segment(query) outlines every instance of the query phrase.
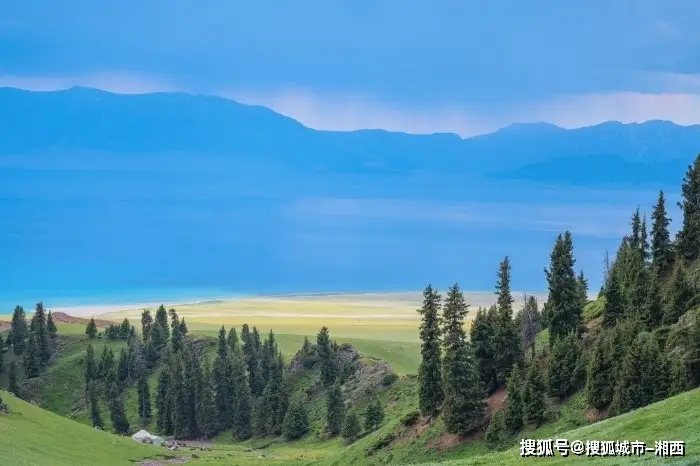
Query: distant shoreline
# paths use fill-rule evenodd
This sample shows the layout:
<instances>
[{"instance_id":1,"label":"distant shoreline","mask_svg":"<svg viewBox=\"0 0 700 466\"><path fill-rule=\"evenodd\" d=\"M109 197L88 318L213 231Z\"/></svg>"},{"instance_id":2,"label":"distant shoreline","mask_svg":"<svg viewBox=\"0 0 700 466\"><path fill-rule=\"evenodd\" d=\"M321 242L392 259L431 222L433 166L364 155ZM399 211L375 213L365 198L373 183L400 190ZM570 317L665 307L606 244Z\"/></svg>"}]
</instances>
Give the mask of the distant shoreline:
<instances>
[{"instance_id":1,"label":"distant shoreline","mask_svg":"<svg viewBox=\"0 0 700 466\"><path fill-rule=\"evenodd\" d=\"M200 298L182 298L164 299L160 301L151 300L147 301L127 301L120 303L101 303L99 298L95 297L94 303L89 304L89 298L79 298L75 301L85 301L75 305L61 304L53 306L45 302L46 309L55 312L61 312L77 317L98 316L120 312L147 309L153 310L162 304L167 308L176 308L180 306L190 306L204 304L212 304L248 300L258 301L277 300L331 299L346 298L350 300L355 299L369 299L374 298L418 303L422 298L422 291L404 291L370 292L341 292L289 293L262 295L251 294L247 295L240 294L224 296L220 295ZM475 296L494 296L494 291L469 291L463 290L469 302L469 295ZM523 295L524 291L512 291L516 301L516 309L519 301L518 297ZM540 298L545 292L527 292ZM7 314L11 314L11 309L7 309ZM472 303L472 307L476 306L476 303ZM30 313L32 308L26 309Z\"/></svg>"}]
</instances>

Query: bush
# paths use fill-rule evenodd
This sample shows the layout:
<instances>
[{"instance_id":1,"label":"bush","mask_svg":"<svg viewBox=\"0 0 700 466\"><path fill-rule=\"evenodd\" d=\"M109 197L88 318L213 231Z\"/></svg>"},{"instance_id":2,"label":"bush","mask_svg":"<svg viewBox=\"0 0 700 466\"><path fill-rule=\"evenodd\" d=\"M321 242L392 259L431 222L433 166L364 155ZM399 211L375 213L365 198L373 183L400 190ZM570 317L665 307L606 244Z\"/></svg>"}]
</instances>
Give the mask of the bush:
<instances>
[{"instance_id":1,"label":"bush","mask_svg":"<svg viewBox=\"0 0 700 466\"><path fill-rule=\"evenodd\" d=\"M392 372L387 374L383 376L382 381L382 385L386 387L391 385L398 379L398 375Z\"/></svg>"},{"instance_id":2,"label":"bush","mask_svg":"<svg viewBox=\"0 0 700 466\"><path fill-rule=\"evenodd\" d=\"M415 410L415 411L410 412L403 416L401 420L402 425L409 427L416 425L420 418L420 414L419 411Z\"/></svg>"}]
</instances>

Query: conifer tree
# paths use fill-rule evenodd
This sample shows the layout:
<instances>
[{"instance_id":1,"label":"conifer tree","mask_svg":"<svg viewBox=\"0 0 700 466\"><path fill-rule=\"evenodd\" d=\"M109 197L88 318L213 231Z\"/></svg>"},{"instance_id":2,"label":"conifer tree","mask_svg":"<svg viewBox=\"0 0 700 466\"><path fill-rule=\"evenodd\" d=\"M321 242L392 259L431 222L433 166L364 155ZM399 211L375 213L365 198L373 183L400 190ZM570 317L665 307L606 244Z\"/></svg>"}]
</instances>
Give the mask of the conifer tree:
<instances>
[{"instance_id":1,"label":"conifer tree","mask_svg":"<svg viewBox=\"0 0 700 466\"><path fill-rule=\"evenodd\" d=\"M152 335L153 342L157 348L162 348L168 342L170 335L170 330L168 322L168 314L164 306L160 305L156 312L152 332L157 331L157 335Z\"/></svg>"},{"instance_id":2,"label":"conifer tree","mask_svg":"<svg viewBox=\"0 0 700 466\"><path fill-rule=\"evenodd\" d=\"M95 360L94 351L92 344L88 344L86 351L86 359L85 370L84 374L86 386L86 393L90 386L92 381L96 379L98 374L97 369L97 364Z\"/></svg>"},{"instance_id":3,"label":"conifer tree","mask_svg":"<svg viewBox=\"0 0 700 466\"><path fill-rule=\"evenodd\" d=\"M172 414L173 436L177 439L181 439L186 438L189 433L188 428L189 421L188 417L189 411L187 406L188 400L186 385L184 379L184 365L182 352L173 353L173 355L170 372L171 372L171 382L168 396L171 406Z\"/></svg>"},{"instance_id":4,"label":"conifer tree","mask_svg":"<svg viewBox=\"0 0 700 466\"><path fill-rule=\"evenodd\" d=\"M615 325L624 315L624 300L618 274L615 269L613 269L604 290L605 302L603 309L603 319L602 323L604 327L609 328Z\"/></svg>"},{"instance_id":5,"label":"conifer tree","mask_svg":"<svg viewBox=\"0 0 700 466\"><path fill-rule=\"evenodd\" d=\"M52 313L53 312L49 311L47 317L47 328L48 334L50 339L55 339L58 331L56 326L53 320Z\"/></svg>"},{"instance_id":6,"label":"conifer tree","mask_svg":"<svg viewBox=\"0 0 700 466\"><path fill-rule=\"evenodd\" d=\"M668 374L664 373L667 369L661 358L661 354L657 342L649 332L642 332L633 340L632 344L623 360L616 386L612 404L613 412L621 414L634 409L645 406L658 400L660 390L658 386L667 386Z\"/></svg>"},{"instance_id":7,"label":"conifer tree","mask_svg":"<svg viewBox=\"0 0 700 466\"><path fill-rule=\"evenodd\" d=\"M129 373L129 363L126 351L125 351L123 347L120 350L119 359L117 365L117 370L116 375L117 379L117 387L120 391L125 389L128 381Z\"/></svg>"},{"instance_id":8,"label":"conifer tree","mask_svg":"<svg viewBox=\"0 0 700 466\"><path fill-rule=\"evenodd\" d=\"M29 332L29 336L26 353L25 353L24 357L25 375L27 379L30 379L38 376L41 369L41 362L39 348L36 339L35 332Z\"/></svg>"},{"instance_id":9,"label":"conifer tree","mask_svg":"<svg viewBox=\"0 0 700 466\"><path fill-rule=\"evenodd\" d=\"M577 277L577 281L580 297L582 303L581 305L582 307L586 305L588 301L588 292L589 290L588 285L588 281L584 275L583 270L580 270L579 274Z\"/></svg>"},{"instance_id":10,"label":"conifer tree","mask_svg":"<svg viewBox=\"0 0 700 466\"><path fill-rule=\"evenodd\" d=\"M470 334L470 341L474 350L475 358L479 379L487 394L493 393L497 386L497 376L498 374L495 362L495 347L494 343L496 331L496 326L498 322L498 314L495 306L493 306L487 311L480 308L477 313L475 318L472 322Z\"/></svg>"},{"instance_id":11,"label":"conifer tree","mask_svg":"<svg viewBox=\"0 0 700 466\"><path fill-rule=\"evenodd\" d=\"M657 327L662 323L664 314L663 297L661 287L661 278L658 277L657 274L649 273L648 288L646 295L646 299L641 308L640 313L641 313L640 318L646 329L650 330Z\"/></svg>"},{"instance_id":12,"label":"conifer tree","mask_svg":"<svg viewBox=\"0 0 700 466\"><path fill-rule=\"evenodd\" d=\"M641 239L642 235L641 230L642 224L640 210L638 206L632 216L631 225L632 232L629 238L631 247L638 250L641 249Z\"/></svg>"},{"instance_id":13,"label":"conifer tree","mask_svg":"<svg viewBox=\"0 0 700 466\"><path fill-rule=\"evenodd\" d=\"M671 325L677 322L680 317L688 310L688 305L694 294L693 286L688 274L683 260L678 259L675 264L669 285L666 300L666 306L663 318L663 325Z\"/></svg>"},{"instance_id":14,"label":"conifer tree","mask_svg":"<svg viewBox=\"0 0 700 466\"><path fill-rule=\"evenodd\" d=\"M153 318L151 314L149 309L143 309L141 317L142 337L144 342L148 342L150 338L150 332L152 328L153 324Z\"/></svg>"},{"instance_id":15,"label":"conifer tree","mask_svg":"<svg viewBox=\"0 0 700 466\"><path fill-rule=\"evenodd\" d=\"M646 213L642 219L641 227L640 250L642 257L645 262L650 258L650 254L648 238L647 224L646 217Z\"/></svg>"},{"instance_id":16,"label":"conifer tree","mask_svg":"<svg viewBox=\"0 0 700 466\"><path fill-rule=\"evenodd\" d=\"M97 337L98 331L94 318L91 318L88 323L86 327L85 333L88 337L89 339L93 339Z\"/></svg>"},{"instance_id":17,"label":"conifer tree","mask_svg":"<svg viewBox=\"0 0 700 466\"><path fill-rule=\"evenodd\" d=\"M177 315L173 312L175 321L172 327L171 336L171 344L173 352L177 352L182 349L183 341L183 336L181 332L179 321L177 321Z\"/></svg>"},{"instance_id":18,"label":"conifer tree","mask_svg":"<svg viewBox=\"0 0 700 466\"><path fill-rule=\"evenodd\" d=\"M688 168L681 187L682 201L678 203L683 213L683 219L681 228L677 235L677 243L676 248L678 256L690 262L700 257L700 155L698 155L691 166Z\"/></svg>"},{"instance_id":19,"label":"conifer tree","mask_svg":"<svg viewBox=\"0 0 700 466\"><path fill-rule=\"evenodd\" d=\"M527 374L525 385L523 389L523 402L525 419L527 423L539 426L544 422L546 410L546 385L541 371L534 360L530 365Z\"/></svg>"},{"instance_id":20,"label":"conifer tree","mask_svg":"<svg viewBox=\"0 0 700 466\"><path fill-rule=\"evenodd\" d=\"M507 255L500 264L496 286L498 317L498 322L496 326L495 339L495 364L497 372L497 376L496 381L498 385L504 384L514 364L522 360L522 350L519 339L518 330L513 319L513 310L512 305L514 301L511 291L511 266Z\"/></svg>"},{"instance_id":21,"label":"conifer tree","mask_svg":"<svg viewBox=\"0 0 700 466\"><path fill-rule=\"evenodd\" d=\"M549 369L548 373L549 381L549 393L553 396L563 399L571 394L577 389L580 382L580 375L577 371L580 363L581 354L582 350L574 331L564 338L556 340L552 348L549 363Z\"/></svg>"},{"instance_id":22,"label":"conifer tree","mask_svg":"<svg viewBox=\"0 0 700 466\"><path fill-rule=\"evenodd\" d=\"M290 405L283 422L282 431L287 440L295 440L305 436L309 429L309 420L305 405L300 399L294 399Z\"/></svg>"},{"instance_id":23,"label":"conifer tree","mask_svg":"<svg viewBox=\"0 0 700 466\"><path fill-rule=\"evenodd\" d=\"M157 428L160 433L164 435L171 435L173 430L172 421L172 412L170 398L170 387L171 383L170 368L170 360L168 363L161 371L159 375L156 396L157 420Z\"/></svg>"},{"instance_id":24,"label":"conifer tree","mask_svg":"<svg viewBox=\"0 0 700 466\"><path fill-rule=\"evenodd\" d=\"M686 367L682 358L677 355L673 355L668 358L670 362L669 375L669 391L668 396L674 396L684 392L692 388Z\"/></svg>"},{"instance_id":25,"label":"conifer tree","mask_svg":"<svg viewBox=\"0 0 700 466\"><path fill-rule=\"evenodd\" d=\"M211 369L206 357L202 364L202 373L197 390L197 404L196 408L197 424L204 438L210 438L217 432L218 422L216 412L215 393Z\"/></svg>"},{"instance_id":26,"label":"conifer tree","mask_svg":"<svg viewBox=\"0 0 700 466\"><path fill-rule=\"evenodd\" d=\"M223 325L219 332L218 339L217 354L215 359L212 373L212 377L214 386L216 411L218 419L218 428L225 429L231 427L233 414L232 410L233 394L231 390L232 386L229 371L229 359L228 350L229 346L226 337L226 331Z\"/></svg>"},{"instance_id":27,"label":"conifer tree","mask_svg":"<svg viewBox=\"0 0 700 466\"><path fill-rule=\"evenodd\" d=\"M150 389L147 378L146 373L141 373L138 379L137 387L138 395L138 401L139 419L142 427L149 424L152 416L151 403Z\"/></svg>"},{"instance_id":28,"label":"conifer tree","mask_svg":"<svg viewBox=\"0 0 700 466\"><path fill-rule=\"evenodd\" d=\"M525 349L529 348L531 352L531 358L535 359L535 343L537 335L541 331L540 319L537 300L535 296L526 296L524 307L520 313L521 319L521 334L523 346Z\"/></svg>"},{"instance_id":29,"label":"conifer tree","mask_svg":"<svg viewBox=\"0 0 700 466\"><path fill-rule=\"evenodd\" d=\"M345 416L345 407L340 386L337 382L328 392L327 404L326 427L327 432L332 438L341 432Z\"/></svg>"},{"instance_id":30,"label":"conifer tree","mask_svg":"<svg viewBox=\"0 0 700 466\"><path fill-rule=\"evenodd\" d=\"M43 369L50 358L50 344L49 333L47 329L46 314L45 309L42 302L38 302L35 307L35 311L32 317L30 331L34 333L35 340L37 345L39 358L39 366Z\"/></svg>"},{"instance_id":31,"label":"conifer tree","mask_svg":"<svg viewBox=\"0 0 700 466\"><path fill-rule=\"evenodd\" d=\"M507 394L505 414L505 425L508 431L512 433L517 433L522 429L524 421L523 402L522 392L523 386L523 379L519 364L514 364L506 385Z\"/></svg>"},{"instance_id":32,"label":"conifer tree","mask_svg":"<svg viewBox=\"0 0 700 466\"><path fill-rule=\"evenodd\" d=\"M336 371L335 356L330 338L329 332L327 327L322 327L317 336L317 342L316 347L321 366L321 380L325 388L331 387L335 381L337 376Z\"/></svg>"},{"instance_id":33,"label":"conifer tree","mask_svg":"<svg viewBox=\"0 0 700 466\"><path fill-rule=\"evenodd\" d=\"M256 328L252 333L250 330L248 324L243 324L241 332L241 336L243 344L242 348L248 372L249 386L253 397L259 397L262 393L262 384L259 361L259 352L257 347L255 335L257 334Z\"/></svg>"},{"instance_id":34,"label":"conifer tree","mask_svg":"<svg viewBox=\"0 0 700 466\"><path fill-rule=\"evenodd\" d=\"M586 386L586 394L588 405L600 411L607 409L612 401L615 385L614 372L615 362L612 358L614 349L612 346L613 343L612 334L608 331L602 333L595 343L592 356L589 362L588 372Z\"/></svg>"},{"instance_id":35,"label":"conifer tree","mask_svg":"<svg viewBox=\"0 0 700 466\"><path fill-rule=\"evenodd\" d=\"M383 421L384 417L383 409L379 401L375 395L370 400L365 410L364 415L364 426L366 431L372 431L376 429L380 426Z\"/></svg>"},{"instance_id":36,"label":"conifer tree","mask_svg":"<svg viewBox=\"0 0 700 466\"><path fill-rule=\"evenodd\" d=\"M664 192L660 190L657 202L654 208L652 216L651 249L651 254L652 264L659 274L663 273L668 267L671 260L671 243L669 229L670 219L667 214L665 204Z\"/></svg>"},{"instance_id":37,"label":"conifer tree","mask_svg":"<svg viewBox=\"0 0 700 466\"><path fill-rule=\"evenodd\" d=\"M419 383L419 409L424 416L432 416L438 413L444 398L444 393L442 389L442 384L440 336L440 317L441 295L428 284L423 293L423 307L418 311L422 316L422 322L420 326L421 350L421 362L418 373ZM308 340L305 340L305 347L308 347Z\"/></svg>"},{"instance_id":38,"label":"conifer tree","mask_svg":"<svg viewBox=\"0 0 700 466\"><path fill-rule=\"evenodd\" d=\"M239 340L235 327L232 327L229 331L227 338L227 340L229 347L229 351L232 355L239 343Z\"/></svg>"},{"instance_id":39,"label":"conifer tree","mask_svg":"<svg viewBox=\"0 0 700 466\"><path fill-rule=\"evenodd\" d=\"M87 388L87 395L90 411L91 420L93 427L98 428L102 430L104 429L104 424L101 415L99 406L98 389L96 381L91 381Z\"/></svg>"},{"instance_id":40,"label":"conifer tree","mask_svg":"<svg viewBox=\"0 0 700 466\"><path fill-rule=\"evenodd\" d=\"M130 429L130 425L127 418L124 405L123 395L119 392L119 388L114 384L109 393L108 406L112 423L114 430L117 434L124 435L128 434Z\"/></svg>"},{"instance_id":41,"label":"conifer tree","mask_svg":"<svg viewBox=\"0 0 700 466\"><path fill-rule=\"evenodd\" d=\"M477 428L485 413L486 406L484 389L478 374L473 352L465 337L464 326L464 319L468 311L468 306L464 301L464 297L458 285L454 284L448 291L446 298L443 313L444 333L443 386L445 397L442 411L445 425L450 433L459 434L466 434Z\"/></svg>"},{"instance_id":42,"label":"conifer tree","mask_svg":"<svg viewBox=\"0 0 700 466\"><path fill-rule=\"evenodd\" d=\"M8 391L18 397L21 397L21 394L18 382L17 375L17 366L15 360L12 360L10 364L8 387Z\"/></svg>"},{"instance_id":43,"label":"conifer tree","mask_svg":"<svg viewBox=\"0 0 700 466\"><path fill-rule=\"evenodd\" d=\"M563 235L558 235L550 257L550 268L545 270L546 277L548 282L549 294L547 302L550 312L550 346L552 346L555 340L566 335L572 331L580 333L582 322L582 307L580 289L574 271L575 260L573 256L573 240L570 232L566 231Z\"/></svg>"},{"instance_id":44,"label":"conifer tree","mask_svg":"<svg viewBox=\"0 0 700 466\"><path fill-rule=\"evenodd\" d=\"M27 345L28 329L25 312L21 306L15 306L11 324L11 330L13 351L16 356L21 356L24 352Z\"/></svg>"},{"instance_id":45,"label":"conifer tree","mask_svg":"<svg viewBox=\"0 0 700 466\"><path fill-rule=\"evenodd\" d=\"M184 316L180 321L179 325L179 329L180 333L183 337L188 334L188 328L185 321L185 320Z\"/></svg>"},{"instance_id":46,"label":"conifer tree","mask_svg":"<svg viewBox=\"0 0 700 466\"><path fill-rule=\"evenodd\" d=\"M488 447L492 449L499 449L507 438L507 430L504 412L500 410L494 413L486 430L484 440Z\"/></svg>"},{"instance_id":47,"label":"conifer tree","mask_svg":"<svg viewBox=\"0 0 700 466\"><path fill-rule=\"evenodd\" d=\"M358 416L355 410L350 410L346 416L342 431L342 437L347 441L352 441L360 434L361 428Z\"/></svg>"},{"instance_id":48,"label":"conifer tree","mask_svg":"<svg viewBox=\"0 0 700 466\"><path fill-rule=\"evenodd\" d=\"M249 383L248 382L244 357L240 347L236 346L231 355L231 376L233 391L235 395L233 398L233 435L236 440L247 440L252 434L252 403Z\"/></svg>"}]
</instances>

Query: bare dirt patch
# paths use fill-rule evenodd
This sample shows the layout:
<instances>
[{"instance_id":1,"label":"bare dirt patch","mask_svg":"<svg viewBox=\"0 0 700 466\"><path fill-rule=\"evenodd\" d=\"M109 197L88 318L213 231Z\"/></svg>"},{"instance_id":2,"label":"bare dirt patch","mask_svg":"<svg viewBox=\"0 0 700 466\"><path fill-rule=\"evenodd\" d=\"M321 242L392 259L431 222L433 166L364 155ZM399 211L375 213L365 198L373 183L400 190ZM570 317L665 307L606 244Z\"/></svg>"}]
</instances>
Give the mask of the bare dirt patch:
<instances>
[{"instance_id":1,"label":"bare dirt patch","mask_svg":"<svg viewBox=\"0 0 700 466\"><path fill-rule=\"evenodd\" d=\"M77 324L82 324L87 325L90 319L84 318L71 316L63 312L52 312L52 318L56 323ZM95 322L98 327L107 327L114 324L116 322L102 319L95 319Z\"/></svg>"},{"instance_id":2,"label":"bare dirt patch","mask_svg":"<svg viewBox=\"0 0 700 466\"><path fill-rule=\"evenodd\" d=\"M11 328L11 322L7 321L0 321L0 332L2 332Z\"/></svg>"},{"instance_id":3,"label":"bare dirt patch","mask_svg":"<svg viewBox=\"0 0 700 466\"><path fill-rule=\"evenodd\" d=\"M595 409L589 409L585 414L585 418L591 423L599 421L605 418L605 413Z\"/></svg>"},{"instance_id":4,"label":"bare dirt patch","mask_svg":"<svg viewBox=\"0 0 700 466\"><path fill-rule=\"evenodd\" d=\"M183 464L188 462L191 459L187 457L176 457L178 458L173 458L157 460L149 460L138 463L141 466L163 466L167 464Z\"/></svg>"}]
</instances>

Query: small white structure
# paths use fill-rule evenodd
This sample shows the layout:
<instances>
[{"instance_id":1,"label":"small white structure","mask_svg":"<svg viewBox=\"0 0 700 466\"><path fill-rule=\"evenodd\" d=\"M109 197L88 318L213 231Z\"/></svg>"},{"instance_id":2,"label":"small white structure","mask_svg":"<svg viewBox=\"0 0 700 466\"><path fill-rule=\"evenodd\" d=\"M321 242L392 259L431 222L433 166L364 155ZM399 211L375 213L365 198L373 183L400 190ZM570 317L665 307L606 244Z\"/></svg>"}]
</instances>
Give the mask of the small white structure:
<instances>
[{"instance_id":1,"label":"small white structure","mask_svg":"<svg viewBox=\"0 0 700 466\"><path fill-rule=\"evenodd\" d=\"M140 443L151 444L159 446L163 444L164 440L160 437L152 435L145 430L141 430L136 433L132 435L132 439Z\"/></svg>"}]
</instances>

